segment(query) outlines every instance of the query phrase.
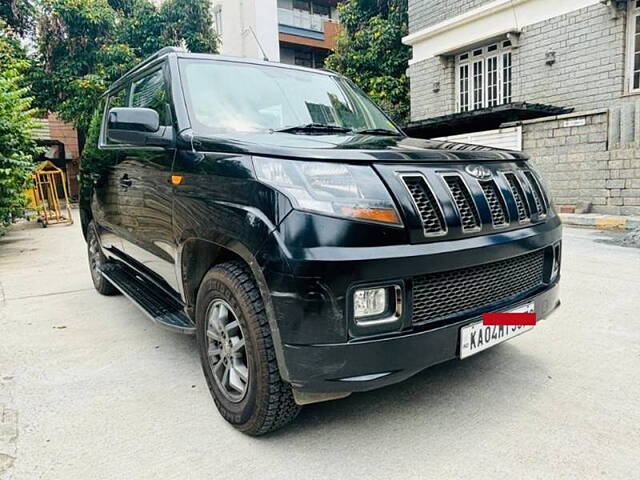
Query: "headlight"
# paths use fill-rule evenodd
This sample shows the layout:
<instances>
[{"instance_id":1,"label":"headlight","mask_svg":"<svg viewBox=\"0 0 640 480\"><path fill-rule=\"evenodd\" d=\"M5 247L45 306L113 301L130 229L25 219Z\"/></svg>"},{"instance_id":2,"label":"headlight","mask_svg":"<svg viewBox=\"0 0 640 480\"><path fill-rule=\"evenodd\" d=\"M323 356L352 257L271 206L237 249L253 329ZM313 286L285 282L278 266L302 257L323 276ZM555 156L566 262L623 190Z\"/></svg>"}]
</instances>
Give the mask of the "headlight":
<instances>
[{"instance_id":1,"label":"headlight","mask_svg":"<svg viewBox=\"0 0 640 480\"><path fill-rule=\"evenodd\" d=\"M330 215L394 225L403 225L394 204L385 186L370 166L317 162L311 162L254 157L254 167L259 180L279 190L289 198L297 209Z\"/></svg>"}]
</instances>

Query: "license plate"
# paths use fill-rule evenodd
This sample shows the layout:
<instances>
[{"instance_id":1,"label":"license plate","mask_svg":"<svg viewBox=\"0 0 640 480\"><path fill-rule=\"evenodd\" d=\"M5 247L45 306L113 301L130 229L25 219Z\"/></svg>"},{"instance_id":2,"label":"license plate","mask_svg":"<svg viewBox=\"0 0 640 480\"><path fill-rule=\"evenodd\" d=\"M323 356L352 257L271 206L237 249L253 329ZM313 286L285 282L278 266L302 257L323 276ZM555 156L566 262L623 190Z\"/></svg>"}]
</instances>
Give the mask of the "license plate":
<instances>
[{"instance_id":1,"label":"license plate","mask_svg":"<svg viewBox=\"0 0 640 480\"><path fill-rule=\"evenodd\" d=\"M532 325L525 326L521 325L517 326L486 326L480 321L461 328L460 337L460 359L468 357L518 335L532 329ZM534 303L532 302L508 311L508 313L531 313L535 312Z\"/></svg>"}]
</instances>

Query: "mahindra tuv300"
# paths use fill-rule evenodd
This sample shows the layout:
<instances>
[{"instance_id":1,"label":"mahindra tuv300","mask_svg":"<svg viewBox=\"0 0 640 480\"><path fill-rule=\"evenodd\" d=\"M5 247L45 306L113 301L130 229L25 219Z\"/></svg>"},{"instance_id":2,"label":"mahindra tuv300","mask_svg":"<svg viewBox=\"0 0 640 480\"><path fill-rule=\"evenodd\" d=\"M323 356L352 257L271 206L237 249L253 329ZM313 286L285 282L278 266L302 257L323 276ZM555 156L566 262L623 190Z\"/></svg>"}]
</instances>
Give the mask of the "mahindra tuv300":
<instances>
[{"instance_id":1,"label":"mahindra tuv300","mask_svg":"<svg viewBox=\"0 0 640 480\"><path fill-rule=\"evenodd\" d=\"M105 296L122 292L159 324L181 333L195 334L205 376L216 406L227 421L250 435L264 434L291 422L303 404L337 398L399 382L432 365L473 354L531 328L482 326L484 312L535 312L539 321L557 308L562 227L539 178L521 153L475 146L409 138L350 81L334 73L260 61L187 53L169 47L155 54L110 86L93 121L82 163L81 216L94 286Z\"/></svg>"}]
</instances>

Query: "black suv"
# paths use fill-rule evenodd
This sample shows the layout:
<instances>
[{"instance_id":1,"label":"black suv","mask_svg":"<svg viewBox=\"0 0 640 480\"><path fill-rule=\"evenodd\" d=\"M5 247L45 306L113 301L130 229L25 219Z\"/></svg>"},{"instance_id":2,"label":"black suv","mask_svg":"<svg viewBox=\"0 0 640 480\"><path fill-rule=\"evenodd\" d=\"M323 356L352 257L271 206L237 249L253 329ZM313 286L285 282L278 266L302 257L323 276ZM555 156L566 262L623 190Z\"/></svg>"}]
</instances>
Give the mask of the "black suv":
<instances>
[{"instance_id":1,"label":"black suv","mask_svg":"<svg viewBox=\"0 0 640 480\"><path fill-rule=\"evenodd\" d=\"M338 398L398 382L436 363L469 356L530 328L483 326L483 312L535 312L539 321L558 307L561 225L540 180L521 153L460 144L409 138L349 80L330 72L266 62L189 53L173 48L161 50L114 83L105 95L92 124L82 162L81 216L94 286L102 294L124 293L155 322L178 332L196 335L204 373L214 400L223 417L243 432L258 436L292 421L303 404Z\"/></svg>"}]
</instances>

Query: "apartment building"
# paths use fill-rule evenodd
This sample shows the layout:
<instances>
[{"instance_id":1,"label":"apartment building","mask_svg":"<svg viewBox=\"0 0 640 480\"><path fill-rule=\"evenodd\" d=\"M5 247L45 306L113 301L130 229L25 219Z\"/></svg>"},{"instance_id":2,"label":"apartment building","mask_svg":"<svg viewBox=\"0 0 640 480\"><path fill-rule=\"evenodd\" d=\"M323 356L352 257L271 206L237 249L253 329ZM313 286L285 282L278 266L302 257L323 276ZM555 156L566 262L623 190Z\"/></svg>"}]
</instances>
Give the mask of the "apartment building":
<instances>
[{"instance_id":1,"label":"apartment building","mask_svg":"<svg viewBox=\"0 0 640 480\"><path fill-rule=\"evenodd\" d=\"M326 56L333 50L339 28L336 9L338 0L213 0L213 10L216 29L221 37L221 54L271 60L316 68L322 67Z\"/></svg>"},{"instance_id":2,"label":"apartment building","mask_svg":"<svg viewBox=\"0 0 640 480\"><path fill-rule=\"evenodd\" d=\"M569 211L575 207L603 213L640 214L640 0L409 0L409 35L402 40L414 50L408 71L411 83L411 123L407 129L412 135L428 138L444 137L470 143L525 150L542 173L558 205Z\"/></svg>"}]
</instances>

